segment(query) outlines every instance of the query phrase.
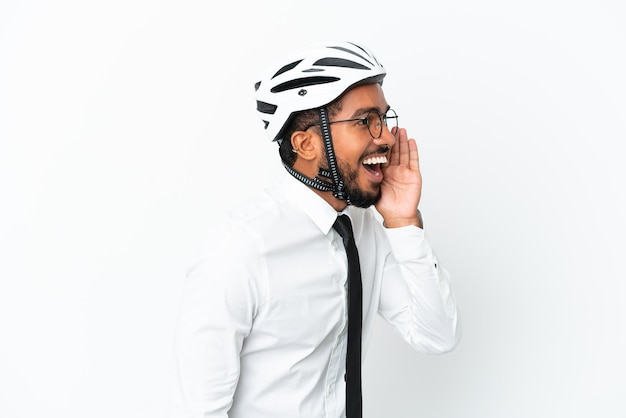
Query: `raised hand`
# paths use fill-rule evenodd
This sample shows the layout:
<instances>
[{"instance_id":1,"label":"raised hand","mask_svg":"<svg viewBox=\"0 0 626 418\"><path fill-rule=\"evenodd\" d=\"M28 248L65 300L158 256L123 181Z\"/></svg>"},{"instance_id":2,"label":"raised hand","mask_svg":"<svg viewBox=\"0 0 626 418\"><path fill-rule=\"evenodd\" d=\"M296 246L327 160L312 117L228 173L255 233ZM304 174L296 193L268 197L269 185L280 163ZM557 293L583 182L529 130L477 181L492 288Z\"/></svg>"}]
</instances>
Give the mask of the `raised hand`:
<instances>
[{"instance_id":1,"label":"raised hand","mask_svg":"<svg viewBox=\"0 0 626 418\"><path fill-rule=\"evenodd\" d=\"M418 205L421 197L422 179L419 167L419 157L416 141L412 138L408 138L406 129L394 127L392 131L396 141L391 150L389 162L383 166L383 181L381 185L381 198L375 206L384 219L386 227L391 228L409 225L414 225L422 227L421 218L418 211Z\"/></svg>"}]
</instances>

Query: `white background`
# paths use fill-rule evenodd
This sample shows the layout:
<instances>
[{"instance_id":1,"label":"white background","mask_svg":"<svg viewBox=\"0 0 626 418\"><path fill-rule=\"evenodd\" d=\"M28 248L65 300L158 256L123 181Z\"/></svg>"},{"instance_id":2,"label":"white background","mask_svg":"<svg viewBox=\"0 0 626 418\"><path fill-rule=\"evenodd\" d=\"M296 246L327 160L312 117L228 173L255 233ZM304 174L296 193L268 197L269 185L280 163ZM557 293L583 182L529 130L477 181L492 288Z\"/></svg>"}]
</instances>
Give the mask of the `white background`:
<instances>
[{"instance_id":1,"label":"white background","mask_svg":"<svg viewBox=\"0 0 626 418\"><path fill-rule=\"evenodd\" d=\"M430 240L452 275L465 336L456 351L439 357L415 353L380 321L365 366L365 404L368 418L626 417L626 326L624 152L626 137L626 6L622 0L433 1L157 1L28 1L3 0L0 9L0 417L124 418L165 417L173 329L185 270L198 252L208 227L228 208L266 184L280 169L275 145L267 142L254 111L253 85L260 70L284 52L318 39L358 40L374 50L389 72L384 88L388 99L419 146L424 180L422 208Z\"/></svg>"}]
</instances>

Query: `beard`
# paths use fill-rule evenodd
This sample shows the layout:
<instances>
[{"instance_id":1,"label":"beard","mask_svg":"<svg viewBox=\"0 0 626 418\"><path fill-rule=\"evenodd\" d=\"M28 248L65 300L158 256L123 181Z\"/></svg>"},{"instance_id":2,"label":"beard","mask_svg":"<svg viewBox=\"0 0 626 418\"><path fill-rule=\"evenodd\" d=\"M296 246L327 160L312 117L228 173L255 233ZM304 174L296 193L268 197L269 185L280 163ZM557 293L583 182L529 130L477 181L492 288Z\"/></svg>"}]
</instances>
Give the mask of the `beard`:
<instances>
[{"instance_id":1,"label":"beard","mask_svg":"<svg viewBox=\"0 0 626 418\"><path fill-rule=\"evenodd\" d=\"M362 208L368 208L378 202L382 196L380 185L378 185L374 191L367 191L359 187L357 180L359 167L351 168L350 164L337 158L337 167L344 184L344 189L347 194L350 204L350 205ZM386 145L379 147L376 151L376 153L387 153L390 148ZM327 157L320 168L328 171L329 169L328 160ZM370 152L368 155L374 154Z\"/></svg>"},{"instance_id":2,"label":"beard","mask_svg":"<svg viewBox=\"0 0 626 418\"><path fill-rule=\"evenodd\" d=\"M367 191L360 188L357 182L358 172L358 168L354 169L351 168L348 163L342 161L338 161L338 170L344 183L344 187L349 199L351 205L362 208L367 208L377 203L380 199L381 195L381 191L379 186L375 191Z\"/></svg>"}]
</instances>

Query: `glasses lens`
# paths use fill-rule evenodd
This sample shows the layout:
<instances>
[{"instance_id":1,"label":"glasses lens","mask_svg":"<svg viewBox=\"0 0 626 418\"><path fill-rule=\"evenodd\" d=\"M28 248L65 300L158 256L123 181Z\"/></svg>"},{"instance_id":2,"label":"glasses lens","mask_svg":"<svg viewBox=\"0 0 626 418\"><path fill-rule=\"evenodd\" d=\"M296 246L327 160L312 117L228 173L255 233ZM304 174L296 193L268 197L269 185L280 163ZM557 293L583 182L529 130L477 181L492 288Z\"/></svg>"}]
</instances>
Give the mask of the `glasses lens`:
<instances>
[{"instance_id":1,"label":"glasses lens","mask_svg":"<svg viewBox=\"0 0 626 418\"><path fill-rule=\"evenodd\" d=\"M382 124L381 115L376 112L371 111L367 116L368 120L368 128L371 135L375 139L379 138L382 134Z\"/></svg>"},{"instance_id":2,"label":"glasses lens","mask_svg":"<svg viewBox=\"0 0 626 418\"><path fill-rule=\"evenodd\" d=\"M396 113L393 109L389 109L384 117L385 124L388 128L391 131L394 127L398 128L398 117Z\"/></svg>"}]
</instances>

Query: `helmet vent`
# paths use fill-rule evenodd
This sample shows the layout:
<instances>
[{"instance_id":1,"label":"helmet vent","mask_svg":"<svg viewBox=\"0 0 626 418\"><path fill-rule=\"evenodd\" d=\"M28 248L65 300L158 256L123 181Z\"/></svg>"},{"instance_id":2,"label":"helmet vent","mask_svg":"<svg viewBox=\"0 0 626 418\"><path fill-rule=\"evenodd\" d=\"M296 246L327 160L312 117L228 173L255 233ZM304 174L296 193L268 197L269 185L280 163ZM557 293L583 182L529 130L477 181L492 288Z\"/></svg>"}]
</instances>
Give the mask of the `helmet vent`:
<instances>
[{"instance_id":1,"label":"helmet vent","mask_svg":"<svg viewBox=\"0 0 626 418\"><path fill-rule=\"evenodd\" d=\"M299 60L294 62L293 62L284 66L275 73L272 77L272 79L283 73L288 71L292 69L298 65L303 60Z\"/></svg>"},{"instance_id":2,"label":"helmet vent","mask_svg":"<svg viewBox=\"0 0 626 418\"><path fill-rule=\"evenodd\" d=\"M335 49L348 53L352 54L369 63L373 65L371 61L365 57L349 49L337 46L332 46L334 47L329 47ZM363 51L364 50L356 45L354 46L358 47L361 50Z\"/></svg>"},{"instance_id":3,"label":"helmet vent","mask_svg":"<svg viewBox=\"0 0 626 418\"><path fill-rule=\"evenodd\" d=\"M258 111L265 114L273 114L277 111L277 106L275 105L260 101L257 101L257 111Z\"/></svg>"},{"instance_id":4,"label":"helmet vent","mask_svg":"<svg viewBox=\"0 0 626 418\"><path fill-rule=\"evenodd\" d=\"M347 68L366 70L369 70L370 68L356 62L349 60L340 58L332 57L327 58L323 58L316 61L313 65L323 66L327 66Z\"/></svg>"},{"instance_id":5,"label":"helmet vent","mask_svg":"<svg viewBox=\"0 0 626 418\"><path fill-rule=\"evenodd\" d=\"M285 91L314 85L325 84L335 82L341 79L337 77L313 76L314 77L309 77L292 80L277 85L271 89L271 93L277 93Z\"/></svg>"}]
</instances>

